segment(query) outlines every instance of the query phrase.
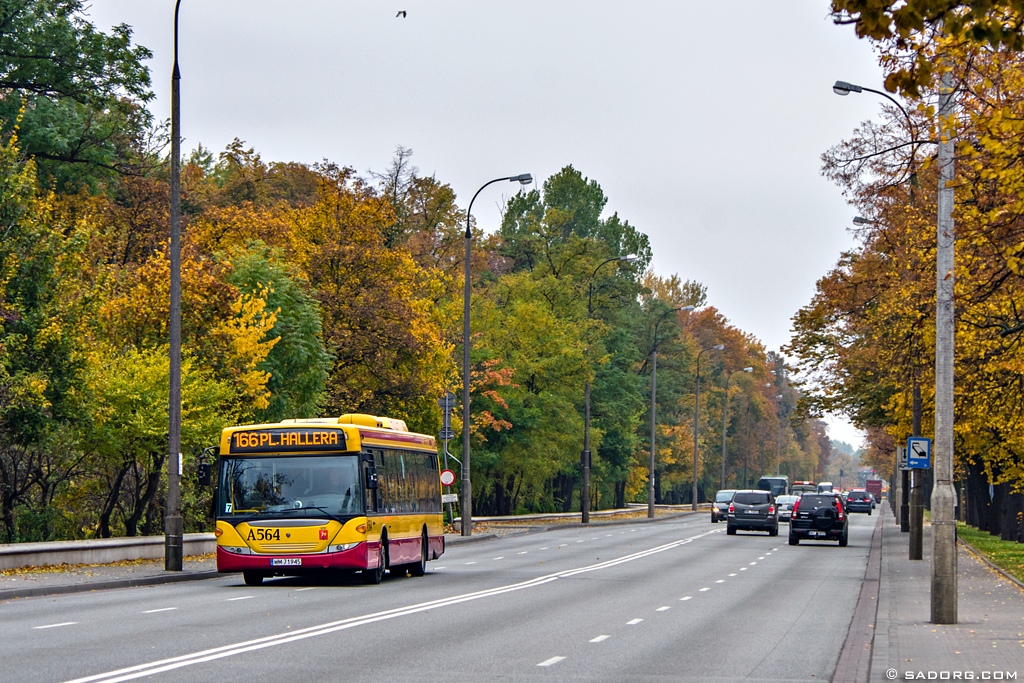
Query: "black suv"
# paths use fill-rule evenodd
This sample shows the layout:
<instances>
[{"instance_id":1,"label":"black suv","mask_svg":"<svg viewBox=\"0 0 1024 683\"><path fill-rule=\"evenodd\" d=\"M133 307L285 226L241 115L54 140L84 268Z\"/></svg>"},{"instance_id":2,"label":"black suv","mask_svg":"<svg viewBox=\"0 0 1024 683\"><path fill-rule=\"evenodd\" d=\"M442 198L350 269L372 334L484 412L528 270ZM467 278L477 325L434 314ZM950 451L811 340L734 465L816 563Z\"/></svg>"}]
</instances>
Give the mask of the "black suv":
<instances>
[{"instance_id":1,"label":"black suv","mask_svg":"<svg viewBox=\"0 0 1024 683\"><path fill-rule=\"evenodd\" d=\"M775 503L774 497L770 491L752 490L742 490L735 493L728 507L727 520L727 534L734 535L738 529L768 531L770 536L777 536L779 526L778 513Z\"/></svg>"},{"instance_id":2,"label":"black suv","mask_svg":"<svg viewBox=\"0 0 1024 683\"><path fill-rule=\"evenodd\" d=\"M846 499L846 510L851 513L856 512L865 512L871 516L874 503L872 496L867 490L859 489L854 489L849 492Z\"/></svg>"},{"instance_id":3,"label":"black suv","mask_svg":"<svg viewBox=\"0 0 1024 683\"><path fill-rule=\"evenodd\" d=\"M830 493L804 494L795 504L791 515L789 535L789 545L796 545L802 540L838 540L839 546L844 547L848 545L848 516L841 498L838 494Z\"/></svg>"}]
</instances>

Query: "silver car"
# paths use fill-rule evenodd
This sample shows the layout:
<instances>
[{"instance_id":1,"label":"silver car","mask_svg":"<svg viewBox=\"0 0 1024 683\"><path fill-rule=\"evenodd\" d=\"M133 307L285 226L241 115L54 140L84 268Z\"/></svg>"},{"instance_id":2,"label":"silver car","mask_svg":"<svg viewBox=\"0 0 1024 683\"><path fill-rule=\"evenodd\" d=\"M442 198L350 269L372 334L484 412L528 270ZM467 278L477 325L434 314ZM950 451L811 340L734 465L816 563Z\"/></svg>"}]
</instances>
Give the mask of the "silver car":
<instances>
[{"instance_id":1,"label":"silver car","mask_svg":"<svg viewBox=\"0 0 1024 683\"><path fill-rule=\"evenodd\" d=\"M789 522L792 514L793 505L800 497L796 495L781 495L776 498L776 504L780 522Z\"/></svg>"}]
</instances>

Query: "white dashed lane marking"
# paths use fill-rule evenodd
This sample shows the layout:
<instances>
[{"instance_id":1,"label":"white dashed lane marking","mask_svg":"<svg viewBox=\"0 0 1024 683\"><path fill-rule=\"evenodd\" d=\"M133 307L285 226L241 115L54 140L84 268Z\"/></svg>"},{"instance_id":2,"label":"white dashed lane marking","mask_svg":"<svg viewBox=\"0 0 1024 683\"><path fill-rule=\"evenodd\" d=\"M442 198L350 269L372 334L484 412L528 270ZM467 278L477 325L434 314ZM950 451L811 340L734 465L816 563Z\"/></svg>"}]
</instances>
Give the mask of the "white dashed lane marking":
<instances>
[{"instance_id":1,"label":"white dashed lane marking","mask_svg":"<svg viewBox=\"0 0 1024 683\"><path fill-rule=\"evenodd\" d=\"M37 630L53 628L65 626L74 625L79 622L63 622L61 623L52 624L32 627Z\"/></svg>"},{"instance_id":2,"label":"white dashed lane marking","mask_svg":"<svg viewBox=\"0 0 1024 683\"><path fill-rule=\"evenodd\" d=\"M563 656L556 656L537 664L537 666L542 667L549 667L562 661L567 658Z\"/></svg>"},{"instance_id":3,"label":"white dashed lane marking","mask_svg":"<svg viewBox=\"0 0 1024 683\"><path fill-rule=\"evenodd\" d=\"M662 612L666 611L672 608L669 606L664 606L657 608L657 610L655 611Z\"/></svg>"},{"instance_id":4,"label":"white dashed lane marking","mask_svg":"<svg viewBox=\"0 0 1024 683\"><path fill-rule=\"evenodd\" d=\"M255 598L254 597L256 596L250 595L246 595L248 596L243 596L232 598L227 599L226 601L236 601Z\"/></svg>"},{"instance_id":5,"label":"white dashed lane marking","mask_svg":"<svg viewBox=\"0 0 1024 683\"><path fill-rule=\"evenodd\" d=\"M636 625L642 622L644 620L641 618L638 618L628 621L626 625Z\"/></svg>"},{"instance_id":6,"label":"white dashed lane marking","mask_svg":"<svg viewBox=\"0 0 1024 683\"><path fill-rule=\"evenodd\" d=\"M168 607L166 608L162 608L150 610L143 611L142 613L146 613L146 614L162 612L169 611L177 610L177 607Z\"/></svg>"},{"instance_id":7,"label":"white dashed lane marking","mask_svg":"<svg viewBox=\"0 0 1024 683\"><path fill-rule=\"evenodd\" d=\"M687 596L680 598L680 601L687 601L692 599L692 596Z\"/></svg>"},{"instance_id":8,"label":"white dashed lane marking","mask_svg":"<svg viewBox=\"0 0 1024 683\"><path fill-rule=\"evenodd\" d=\"M600 635L590 640L589 642L593 643L597 643L601 642L610 638L610 635Z\"/></svg>"}]
</instances>

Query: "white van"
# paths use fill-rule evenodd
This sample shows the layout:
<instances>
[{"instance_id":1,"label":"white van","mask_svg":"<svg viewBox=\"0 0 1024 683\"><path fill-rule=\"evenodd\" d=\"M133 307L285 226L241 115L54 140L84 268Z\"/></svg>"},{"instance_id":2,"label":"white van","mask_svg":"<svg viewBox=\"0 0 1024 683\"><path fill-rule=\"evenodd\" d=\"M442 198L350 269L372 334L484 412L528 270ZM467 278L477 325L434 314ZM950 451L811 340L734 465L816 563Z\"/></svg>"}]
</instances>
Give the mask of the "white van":
<instances>
[{"instance_id":1,"label":"white van","mask_svg":"<svg viewBox=\"0 0 1024 683\"><path fill-rule=\"evenodd\" d=\"M826 482L819 482L817 485L817 493L833 492L834 488L832 482L824 481Z\"/></svg>"}]
</instances>

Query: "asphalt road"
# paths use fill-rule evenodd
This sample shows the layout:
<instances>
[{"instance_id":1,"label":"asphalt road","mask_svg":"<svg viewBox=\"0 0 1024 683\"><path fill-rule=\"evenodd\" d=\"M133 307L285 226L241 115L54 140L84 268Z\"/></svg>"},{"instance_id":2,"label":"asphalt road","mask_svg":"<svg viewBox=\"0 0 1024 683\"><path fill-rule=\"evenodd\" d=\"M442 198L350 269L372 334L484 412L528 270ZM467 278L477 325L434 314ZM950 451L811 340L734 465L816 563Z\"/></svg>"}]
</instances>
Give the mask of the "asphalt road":
<instances>
[{"instance_id":1,"label":"asphalt road","mask_svg":"<svg viewBox=\"0 0 1024 683\"><path fill-rule=\"evenodd\" d=\"M273 579L256 588L243 585L239 574L215 580L21 600L0 605L0 680L25 682L154 680L210 682L375 681L829 681L849 628L864 574L874 517L853 515L848 548L806 541L795 547L787 546L785 523L778 537L740 532L733 537L703 514L671 520L618 525L570 526L545 532L452 546L421 578L388 576L380 586L364 586L357 577Z\"/></svg>"}]
</instances>

